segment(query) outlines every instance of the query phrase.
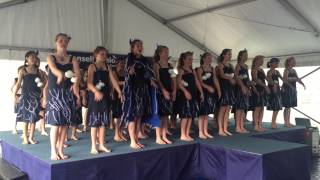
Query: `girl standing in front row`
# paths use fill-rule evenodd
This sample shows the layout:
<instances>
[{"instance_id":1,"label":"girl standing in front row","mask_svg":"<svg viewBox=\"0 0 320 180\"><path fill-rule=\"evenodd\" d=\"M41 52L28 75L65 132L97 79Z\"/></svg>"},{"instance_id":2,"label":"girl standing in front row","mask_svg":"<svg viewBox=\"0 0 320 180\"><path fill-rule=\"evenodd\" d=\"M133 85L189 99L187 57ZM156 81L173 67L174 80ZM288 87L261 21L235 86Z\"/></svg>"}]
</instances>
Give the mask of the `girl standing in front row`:
<instances>
[{"instance_id":1,"label":"girl standing in front row","mask_svg":"<svg viewBox=\"0 0 320 180\"><path fill-rule=\"evenodd\" d=\"M212 138L214 137L208 132L208 115L210 114L214 114L216 102L221 96L220 86L214 69L211 65L212 61L212 55L207 52L200 56L200 64L201 66L197 69L197 73L199 81L203 89L204 97L204 101L200 102L199 109L199 117L198 121L199 133L199 138L203 139Z\"/></svg>"},{"instance_id":2,"label":"girl standing in front row","mask_svg":"<svg viewBox=\"0 0 320 180\"><path fill-rule=\"evenodd\" d=\"M262 126L263 115L264 113L264 108L267 104L267 100L266 98L267 96L270 92L269 88L266 84L266 76L264 71L261 67L263 64L264 60L264 56L258 55L253 60L251 70L251 74L253 82L255 82L256 86L255 84L256 91L252 94L251 99L252 104L251 105L253 109L253 113L252 113L254 125L254 130L260 132L265 130Z\"/></svg>"},{"instance_id":3,"label":"girl standing in front row","mask_svg":"<svg viewBox=\"0 0 320 180\"><path fill-rule=\"evenodd\" d=\"M281 95L279 82L279 78L282 79L282 77L279 71L275 69L278 67L279 63L280 60L277 58L273 58L268 62L267 67L271 69L267 72L268 87L269 85L270 91L270 95L269 93L268 99L267 110L269 110L273 111L272 118L272 125L271 123L272 129L278 128L277 127L276 121L279 110L282 110Z\"/></svg>"},{"instance_id":4,"label":"girl standing in front row","mask_svg":"<svg viewBox=\"0 0 320 180\"><path fill-rule=\"evenodd\" d=\"M44 85L45 77L45 73L39 69L37 61L37 52L28 51L25 56L25 60L24 67L19 70L19 74L18 79L14 93L14 97L17 98L17 93L22 85L21 97L17 106L17 121L23 122L23 140L22 144L37 144L38 142L33 139L34 135L35 127L35 123L40 119L39 115L41 104L41 89ZM28 126L30 122L30 132L28 136Z\"/></svg>"},{"instance_id":5,"label":"girl standing in front row","mask_svg":"<svg viewBox=\"0 0 320 180\"><path fill-rule=\"evenodd\" d=\"M235 108L236 112L235 111L236 131L238 133L248 133L244 126L244 121L246 117L246 112L250 109L249 98L251 95L251 83L249 77L248 70L248 66L244 63L248 60L248 55L247 50L241 50L238 55L237 60L238 61L235 70L235 78L237 82L237 85L235 95L236 100L235 104Z\"/></svg>"},{"instance_id":6,"label":"girl standing in front row","mask_svg":"<svg viewBox=\"0 0 320 180\"><path fill-rule=\"evenodd\" d=\"M298 76L294 68L296 63L294 57L289 57L285 62L285 69L283 73L283 77L284 81L288 82L289 84L284 83L282 87L282 104L285 109L284 110L284 115L285 127L286 127L290 128L294 126L290 123L290 118L291 108L297 106L297 96L296 81L300 84L305 88L304 84Z\"/></svg>"},{"instance_id":7,"label":"girl standing in front row","mask_svg":"<svg viewBox=\"0 0 320 180\"><path fill-rule=\"evenodd\" d=\"M231 59L232 55L231 53L231 49L224 49L218 59L219 63L217 69L220 82L221 92L221 96L219 106L220 104L218 115L219 135L222 136L229 136L233 135L228 131L228 123L230 110L230 106L233 106L235 102L234 89L234 84L235 86L236 82L234 79L234 70L233 66L229 63Z\"/></svg>"},{"instance_id":8,"label":"girl standing in front row","mask_svg":"<svg viewBox=\"0 0 320 180\"><path fill-rule=\"evenodd\" d=\"M178 76L177 80L178 86L180 90L180 95L178 100L179 108L179 116L181 119L181 134L180 139L183 141L193 141L194 139L190 136L190 132L192 121L192 119L198 116L198 111L199 111L198 107L197 98L197 89L200 93L200 101L202 102L204 99L204 97L202 89L196 73L193 69L192 66L193 57L193 53L188 51L181 54L179 58L178 65Z\"/></svg>"},{"instance_id":9,"label":"girl standing in front row","mask_svg":"<svg viewBox=\"0 0 320 180\"><path fill-rule=\"evenodd\" d=\"M80 73L79 64L76 57L67 55L67 49L68 45L71 38L67 34L59 33L56 37L56 53L48 56L47 60L49 68L48 79L48 88L46 104L46 109L45 118L48 124L52 125L50 132L51 154L51 159L54 160L67 159L70 157L64 154L64 143L66 136L66 132L69 125L71 125L76 116L76 102L75 97L77 98L77 102L80 103L79 90L79 83ZM75 79L74 83L72 85L71 79L73 75Z\"/></svg>"},{"instance_id":10,"label":"girl standing in front row","mask_svg":"<svg viewBox=\"0 0 320 180\"><path fill-rule=\"evenodd\" d=\"M169 49L165 46L157 46L154 57L155 63L154 67L155 69L155 74L157 78L159 86L158 99L158 113L161 119L161 127L156 129L157 138L156 139L156 143L161 144L170 144L172 143L167 137L168 121L169 115L173 115L173 103L176 98L176 81L175 74L173 70L172 65L168 62L169 56Z\"/></svg>"},{"instance_id":11,"label":"girl standing in front row","mask_svg":"<svg viewBox=\"0 0 320 180\"><path fill-rule=\"evenodd\" d=\"M89 66L88 71L88 78L87 85L89 90L88 117L89 125L91 128L91 144L92 142L91 151L92 154L98 154L99 151L104 152L112 152L104 144L105 128L108 124L109 113L108 111L111 100L109 96L111 88L110 85L112 84L115 89L118 93L118 98L122 100L122 94L118 84L113 75L111 67L107 66L106 62L107 56L107 50L103 47L97 47L94 51L94 63ZM98 133L99 145L98 150L96 147L96 141L97 135Z\"/></svg>"},{"instance_id":12,"label":"girl standing in front row","mask_svg":"<svg viewBox=\"0 0 320 180\"><path fill-rule=\"evenodd\" d=\"M130 145L133 149L139 149L144 147L144 144L139 143L138 138L147 138L141 125L141 121L151 116L151 100L149 94L149 89L150 85L156 86L152 67L150 65L150 61L142 55L143 49L143 44L141 40L135 39L136 40L130 41L131 51L128 55L125 67L125 83L123 93L124 91L124 97L123 112L121 120L125 125L128 125L128 128L131 142Z\"/></svg>"}]
</instances>

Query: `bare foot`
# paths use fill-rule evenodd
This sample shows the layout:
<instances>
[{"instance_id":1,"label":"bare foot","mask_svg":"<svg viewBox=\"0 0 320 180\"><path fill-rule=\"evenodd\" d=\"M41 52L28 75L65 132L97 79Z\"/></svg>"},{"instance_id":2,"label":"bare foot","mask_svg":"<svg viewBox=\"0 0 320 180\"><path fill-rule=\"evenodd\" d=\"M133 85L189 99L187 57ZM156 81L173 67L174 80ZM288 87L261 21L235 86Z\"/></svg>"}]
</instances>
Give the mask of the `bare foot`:
<instances>
[{"instance_id":1,"label":"bare foot","mask_svg":"<svg viewBox=\"0 0 320 180\"><path fill-rule=\"evenodd\" d=\"M38 144L38 141L31 139L27 140L30 142L28 143L35 145L33 144Z\"/></svg>"},{"instance_id":2,"label":"bare foot","mask_svg":"<svg viewBox=\"0 0 320 180\"><path fill-rule=\"evenodd\" d=\"M90 153L95 155L98 154L99 154L99 153L97 149L91 149Z\"/></svg>"},{"instance_id":3,"label":"bare foot","mask_svg":"<svg viewBox=\"0 0 320 180\"><path fill-rule=\"evenodd\" d=\"M182 136L181 135L180 140L189 142L190 141L191 141L188 137L184 136Z\"/></svg>"},{"instance_id":4,"label":"bare foot","mask_svg":"<svg viewBox=\"0 0 320 180\"><path fill-rule=\"evenodd\" d=\"M229 136L224 132L219 132L218 135L221 136Z\"/></svg>"},{"instance_id":5,"label":"bare foot","mask_svg":"<svg viewBox=\"0 0 320 180\"><path fill-rule=\"evenodd\" d=\"M60 157L56 154L51 154L51 155L50 159L53 160L60 160Z\"/></svg>"},{"instance_id":6,"label":"bare foot","mask_svg":"<svg viewBox=\"0 0 320 180\"><path fill-rule=\"evenodd\" d=\"M225 131L225 132L228 136L232 136L232 133L228 132L230 131Z\"/></svg>"},{"instance_id":7,"label":"bare foot","mask_svg":"<svg viewBox=\"0 0 320 180\"><path fill-rule=\"evenodd\" d=\"M125 141L119 136L115 136L114 139L114 141L119 142Z\"/></svg>"},{"instance_id":8,"label":"bare foot","mask_svg":"<svg viewBox=\"0 0 320 180\"><path fill-rule=\"evenodd\" d=\"M29 144L30 143L26 140L23 140L22 144L25 145Z\"/></svg>"},{"instance_id":9,"label":"bare foot","mask_svg":"<svg viewBox=\"0 0 320 180\"><path fill-rule=\"evenodd\" d=\"M205 135L206 137L211 139L214 138L211 134L207 133L205 133Z\"/></svg>"},{"instance_id":10,"label":"bare foot","mask_svg":"<svg viewBox=\"0 0 320 180\"><path fill-rule=\"evenodd\" d=\"M63 148L67 148L71 146L72 145L67 144L63 144Z\"/></svg>"},{"instance_id":11,"label":"bare foot","mask_svg":"<svg viewBox=\"0 0 320 180\"><path fill-rule=\"evenodd\" d=\"M165 137L163 139L166 143L167 144L172 144L172 142L170 140Z\"/></svg>"},{"instance_id":12,"label":"bare foot","mask_svg":"<svg viewBox=\"0 0 320 180\"><path fill-rule=\"evenodd\" d=\"M271 127L272 129L276 129L277 127L276 123L272 123Z\"/></svg>"},{"instance_id":13,"label":"bare foot","mask_svg":"<svg viewBox=\"0 0 320 180\"><path fill-rule=\"evenodd\" d=\"M160 145L166 144L166 142L160 138L157 138L156 141L157 144L162 144Z\"/></svg>"},{"instance_id":14,"label":"bare foot","mask_svg":"<svg viewBox=\"0 0 320 180\"><path fill-rule=\"evenodd\" d=\"M149 138L145 135L141 133L139 133L138 136L139 139L146 139Z\"/></svg>"},{"instance_id":15,"label":"bare foot","mask_svg":"<svg viewBox=\"0 0 320 180\"><path fill-rule=\"evenodd\" d=\"M137 144L142 148L146 147L142 144L138 142Z\"/></svg>"},{"instance_id":16,"label":"bare foot","mask_svg":"<svg viewBox=\"0 0 320 180\"><path fill-rule=\"evenodd\" d=\"M141 149L141 147L136 143L131 143L130 146L131 148L136 149Z\"/></svg>"},{"instance_id":17,"label":"bare foot","mask_svg":"<svg viewBox=\"0 0 320 180\"><path fill-rule=\"evenodd\" d=\"M70 137L71 140L78 141L79 139L75 136Z\"/></svg>"},{"instance_id":18,"label":"bare foot","mask_svg":"<svg viewBox=\"0 0 320 180\"><path fill-rule=\"evenodd\" d=\"M46 131L42 131L41 134L43 136L49 136L47 132Z\"/></svg>"},{"instance_id":19,"label":"bare foot","mask_svg":"<svg viewBox=\"0 0 320 180\"><path fill-rule=\"evenodd\" d=\"M18 134L17 130L15 128L12 132L12 134Z\"/></svg>"},{"instance_id":20,"label":"bare foot","mask_svg":"<svg viewBox=\"0 0 320 180\"><path fill-rule=\"evenodd\" d=\"M120 135L121 139L124 141L128 141L126 137L122 135Z\"/></svg>"},{"instance_id":21,"label":"bare foot","mask_svg":"<svg viewBox=\"0 0 320 180\"><path fill-rule=\"evenodd\" d=\"M240 129L244 132L242 133L251 133L246 129L244 128Z\"/></svg>"},{"instance_id":22,"label":"bare foot","mask_svg":"<svg viewBox=\"0 0 320 180\"><path fill-rule=\"evenodd\" d=\"M100 145L98 149L98 151L105 152L106 153L110 153L111 151L112 150L103 145Z\"/></svg>"},{"instance_id":23,"label":"bare foot","mask_svg":"<svg viewBox=\"0 0 320 180\"><path fill-rule=\"evenodd\" d=\"M240 134L241 134L245 133L240 129L236 129L236 132Z\"/></svg>"},{"instance_id":24,"label":"bare foot","mask_svg":"<svg viewBox=\"0 0 320 180\"><path fill-rule=\"evenodd\" d=\"M208 139L206 138L208 137L203 134L199 134L199 138L202 139Z\"/></svg>"},{"instance_id":25,"label":"bare foot","mask_svg":"<svg viewBox=\"0 0 320 180\"><path fill-rule=\"evenodd\" d=\"M194 139L192 137L188 136L189 141L194 141Z\"/></svg>"},{"instance_id":26,"label":"bare foot","mask_svg":"<svg viewBox=\"0 0 320 180\"><path fill-rule=\"evenodd\" d=\"M289 124L285 124L285 127L290 128L294 127L294 125L290 123Z\"/></svg>"},{"instance_id":27,"label":"bare foot","mask_svg":"<svg viewBox=\"0 0 320 180\"><path fill-rule=\"evenodd\" d=\"M69 159L69 156L64 154L65 153L62 152L58 153L59 156L62 160Z\"/></svg>"}]
</instances>

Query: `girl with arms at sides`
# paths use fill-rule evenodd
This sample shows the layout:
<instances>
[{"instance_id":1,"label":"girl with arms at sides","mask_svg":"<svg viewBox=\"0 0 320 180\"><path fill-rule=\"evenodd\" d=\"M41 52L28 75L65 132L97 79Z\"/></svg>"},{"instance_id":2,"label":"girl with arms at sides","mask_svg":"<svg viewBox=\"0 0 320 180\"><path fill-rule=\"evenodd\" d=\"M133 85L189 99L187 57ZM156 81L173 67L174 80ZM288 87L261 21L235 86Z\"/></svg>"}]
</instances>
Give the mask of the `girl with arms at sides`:
<instances>
[{"instance_id":1,"label":"girl with arms at sides","mask_svg":"<svg viewBox=\"0 0 320 180\"><path fill-rule=\"evenodd\" d=\"M155 63L154 65L155 73L158 83L160 87L158 94L158 113L161 119L161 127L156 129L156 143L161 144L171 144L172 142L167 138L168 126L169 115L173 115L173 103L176 98L176 75L173 70L172 65L168 62L169 58L169 51L168 47L164 46L157 46L154 56Z\"/></svg>"},{"instance_id":2,"label":"girl with arms at sides","mask_svg":"<svg viewBox=\"0 0 320 180\"><path fill-rule=\"evenodd\" d=\"M236 128L236 132L241 133L248 133L244 126L244 121L246 118L246 112L248 111L250 107L249 98L251 95L251 82L249 78L248 70L248 66L244 63L248 60L248 55L247 50L243 50L238 53L237 62L238 60L235 70L235 78L237 82L236 90L235 95L236 100L235 103L235 110L236 110L235 114Z\"/></svg>"},{"instance_id":3,"label":"girl with arms at sides","mask_svg":"<svg viewBox=\"0 0 320 180\"><path fill-rule=\"evenodd\" d=\"M291 108L297 106L297 93L296 84L297 82L303 86L305 89L305 86L301 79L298 76L294 68L296 64L295 59L294 57L289 57L285 62L285 69L283 73L283 80L289 83L288 84L284 83L283 82L282 89L282 104L285 109L284 110L284 115L285 127L286 127L290 128L294 126L290 123L290 120Z\"/></svg>"},{"instance_id":4,"label":"girl with arms at sides","mask_svg":"<svg viewBox=\"0 0 320 180\"><path fill-rule=\"evenodd\" d=\"M219 63L217 67L218 75L220 84L221 92L221 96L219 106L218 119L219 133L217 133L221 136L229 136L233 135L228 131L228 124L230 109L230 107L234 105L235 101L234 88L236 82L234 78L234 70L233 66L229 63L231 59L232 55L231 53L231 49L224 49L218 59Z\"/></svg>"},{"instance_id":5,"label":"girl with arms at sides","mask_svg":"<svg viewBox=\"0 0 320 180\"><path fill-rule=\"evenodd\" d=\"M179 89L181 95L178 100L179 107L179 116L181 119L181 134L180 139L183 141L193 141L194 139L190 136L190 132L192 121L192 119L198 116L199 110L197 100L197 89L200 93L200 101L202 102L204 99L203 91L200 83L195 72L192 67L193 56L192 52L188 51L181 54L178 63L178 75L177 82Z\"/></svg>"},{"instance_id":6,"label":"girl with arms at sides","mask_svg":"<svg viewBox=\"0 0 320 180\"><path fill-rule=\"evenodd\" d=\"M130 137L130 147L134 149L139 149L145 146L139 142L137 138L146 138L146 135L144 133L141 121L146 118L151 116L151 100L149 90L150 85L156 86L154 77L152 73L153 70L150 66L149 60L142 55L143 51L143 44L141 40L137 39L130 41L131 51L128 55L126 62L125 69L125 83L123 93L124 91L124 97L123 112L121 120L126 125L128 125L128 129Z\"/></svg>"},{"instance_id":7,"label":"girl with arms at sides","mask_svg":"<svg viewBox=\"0 0 320 180\"><path fill-rule=\"evenodd\" d=\"M251 105L253 109L253 114L252 112L254 126L254 130L260 132L267 130L262 126L262 122L264 113L264 108L267 104L267 96L270 92L269 88L266 84L266 80L267 78L263 69L261 68L263 64L264 60L264 56L258 55L253 59L252 63L251 72L251 76L254 83L255 81L255 86L256 92L255 90L251 97L252 99L252 103Z\"/></svg>"},{"instance_id":8,"label":"girl with arms at sides","mask_svg":"<svg viewBox=\"0 0 320 180\"><path fill-rule=\"evenodd\" d=\"M118 92L114 90L113 96L112 111L112 116L114 120L115 126L115 131L114 140L118 142L125 141L127 141L126 137L123 134L123 124L120 124L122 112L122 107L123 103L121 101L118 97ZM114 76L117 80L121 90L122 91L124 85L125 79L125 71L124 73L125 67L125 62L123 59L119 59L117 64L116 67L115 71L113 71Z\"/></svg>"},{"instance_id":9,"label":"girl with arms at sides","mask_svg":"<svg viewBox=\"0 0 320 180\"><path fill-rule=\"evenodd\" d=\"M92 154L98 154L99 151L104 152L110 152L112 151L105 146L104 138L105 136L105 128L108 124L109 112L108 112L111 101L109 94L111 89L110 85L112 85L118 93L118 98L122 99L122 94L118 83L114 77L112 71L111 67L106 65L107 54L107 50L103 47L97 47L94 51L94 63L89 66L88 71L88 79L87 84L89 91L88 116L89 125L91 128L91 144L92 142L91 151ZM96 144L97 132L98 136L99 147L96 149Z\"/></svg>"},{"instance_id":10,"label":"girl with arms at sides","mask_svg":"<svg viewBox=\"0 0 320 180\"><path fill-rule=\"evenodd\" d=\"M79 85L80 73L79 64L76 57L67 55L67 49L69 42L71 38L67 34L59 33L56 37L55 41L56 43L56 53L48 56L47 60L49 68L48 79L48 88L46 104L46 112L45 117L47 122L52 126L50 132L51 154L51 159L54 160L67 159L70 157L64 154L64 142L66 138L66 134L68 126L72 124L76 117L76 103L80 106ZM72 77L76 78L75 79L74 83L70 82ZM76 101L75 96L77 99Z\"/></svg>"},{"instance_id":11,"label":"girl with arms at sides","mask_svg":"<svg viewBox=\"0 0 320 180\"><path fill-rule=\"evenodd\" d=\"M267 110L269 110L273 111L272 118L272 123L271 125L272 129L278 128L277 127L276 121L279 110L282 110L281 94L280 90L279 79L282 79L282 77L279 71L275 69L278 67L280 60L277 58L271 58L267 64L267 67L270 68L267 73L268 87L269 85L270 93L268 99Z\"/></svg>"},{"instance_id":12,"label":"girl with arms at sides","mask_svg":"<svg viewBox=\"0 0 320 180\"><path fill-rule=\"evenodd\" d=\"M212 135L208 133L208 115L210 114L214 114L215 108L216 103L221 96L220 86L214 69L211 65L212 63L212 55L207 52L200 56L200 64L201 66L197 69L197 73L199 81L203 89L204 97L204 98L203 102L200 102L199 111L199 118L198 122L199 132L199 137L202 139L213 138L213 136Z\"/></svg>"},{"instance_id":13,"label":"girl with arms at sides","mask_svg":"<svg viewBox=\"0 0 320 180\"><path fill-rule=\"evenodd\" d=\"M22 89L21 94L17 108L17 121L23 122L23 140L22 144L37 144L38 142L34 140L35 123L40 119L39 115L41 104L41 89L44 85L43 83L45 79L45 73L39 69L37 61L37 57L38 53L33 51L28 51L25 56L24 67L19 70L18 80L16 87L14 91L14 96L16 99L16 95L20 88ZM28 135L28 126L30 123L30 132ZM14 101L17 102L17 100ZM22 83L22 88L21 86Z\"/></svg>"}]
</instances>

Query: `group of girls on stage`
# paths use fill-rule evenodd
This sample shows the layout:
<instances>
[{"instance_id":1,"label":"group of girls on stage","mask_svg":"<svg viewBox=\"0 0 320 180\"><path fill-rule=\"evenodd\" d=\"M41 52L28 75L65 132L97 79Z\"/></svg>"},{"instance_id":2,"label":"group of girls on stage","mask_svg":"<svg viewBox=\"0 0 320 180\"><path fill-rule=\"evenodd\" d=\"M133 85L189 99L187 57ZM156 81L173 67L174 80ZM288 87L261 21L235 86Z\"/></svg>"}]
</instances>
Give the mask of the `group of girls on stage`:
<instances>
[{"instance_id":1,"label":"group of girls on stage","mask_svg":"<svg viewBox=\"0 0 320 180\"><path fill-rule=\"evenodd\" d=\"M286 59L283 77L277 69L280 59L272 58L268 63L269 70L266 75L262 67L265 58L261 55L254 57L251 67L251 79L246 63L249 54L245 49L239 52L235 68L231 63L232 49L224 49L218 58L218 66L212 67L212 54L206 52L200 56L200 67L193 68L193 53L189 51L182 53L179 58L176 70L169 60L169 47L158 45L152 61L143 55L143 41L136 39L130 42L130 52L125 60L120 60L115 68L107 64L108 49L99 46L93 51L94 60L85 71L80 69L78 60L73 56L67 55L67 48L71 38L66 34L60 33L55 37L56 52L47 56L47 74L39 69L40 62L37 56L37 52L30 51L26 53L24 65L19 68L18 77L12 90L14 95L17 120L23 122L23 144L36 144L37 142L34 138L35 123L41 119L41 110L47 124L51 125L50 135L51 149L51 160L57 160L70 158L64 152L64 148L68 146L66 142L68 128L71 127L71 139L78 140L76 133L79 125L83 123L85 131L89 126L91 130L91 154L97 154L101 152L112 152L105 144L105 135L106 127L110 124L114 124L115 132L113 139L118 142L128 141L123 129L127 128L130 140L130 146L136 150L145 147L139 140L149 138L146 132L150 127L156 130L156 144L171 144L169 126L169 118L174 119L178 113L180 120L180 140L185 141L193 141L191 127L195 119L198 118L199 138L203 139L214 138L208 129L208 115L213 114L218 125L218 136L231 136L232 134L228 129L229 114L233 111L235 118L235 133L249 133L244 124L248 110L252 111L254 131L266 131L262 126L264 107L273 112L272 121L272 128L276 128L276 120L278 112L285 106L284 119L286 127L292 127L290 120L290 108L297 106L297 99L296 82L304 85L294 69L296 60L292 57ZM42 135L46 134L43 122L41 126ZM282 88L278 81L282 79Z\"/></svg>"}]
</instances>

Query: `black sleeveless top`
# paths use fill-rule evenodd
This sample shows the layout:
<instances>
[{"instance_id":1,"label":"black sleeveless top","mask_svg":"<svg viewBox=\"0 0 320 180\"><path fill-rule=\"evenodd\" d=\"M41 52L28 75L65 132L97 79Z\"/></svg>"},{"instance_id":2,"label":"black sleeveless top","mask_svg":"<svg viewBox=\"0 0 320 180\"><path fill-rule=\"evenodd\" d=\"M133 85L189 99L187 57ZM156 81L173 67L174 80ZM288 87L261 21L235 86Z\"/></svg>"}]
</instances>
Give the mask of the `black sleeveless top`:
<instances>
[{"instance_id":1,"label":"black sleeveless top","mask_svg":"<svg viewBox=\"0 0 320 180\"><path fill-rule=\"evenodd\" d=\"M94 62L93 64L96 70L94 73L93 84L96 85L100 82L104 83L104 88L103 86L101 90L100 90L104 95L108 95L110 91L109 77L108 70L100 69L99 70L95 64Z\"/></svg>"},{"instance_id":2,"label":"black sleeveless top","mask_svg":"<svg viewBox=\"0 0 320 180\"><path fill-rule=\"evenodd\" d=\"M201 79L204 75L205 77L208 72L210 75L207 79L202 79L203 83L212 87L215 88L214 83L214 78L213 69L211 66L211 71L209 72L205 71L203 67L204 66L201 66L202 70ZM205 91L203 92L209 93L207 89L206 88L202 89Z\"/></svg>"},{"instance_id":3,"label":"black sleeveless top","mask_svg":"<svg viewBox=\"0 0 320 180\"><path fill-rule=\"evenodd\" d=\"M249 82L250 82L248 70L247 68L240 66L239 75L238 75L244 85L249 86Z\"/></svg>"},{"instance_id":4,"label":"black sleeveless top","mask_svg":"<svg viewBox=\"0 0 320 180\"><path fill-rule=\"evenodd\" d=\"M279 85L279 72L278 71L274 71L276 72L272 73L271 78L274 83L278 85ZM268 85L272 87L273 85L274 84L270 84Z\"/></svg>"},{"instance_id":5,"label":"black sleeveless top","mask_svg":"<svg viewBox=\"0 0 320 180\"><path fill-rule=\"evenodd\" d=\"M289 70L288 77L289 78L298 78L296 71L293 69L291 70ZM296 88L296 81L292 82L290 82L291 85ZM285 83L284 85L286 85Z\"/></svg>"},{"instance_id":6,"label":"black sleeveless top","mask_svg":"<svg viewBox=\"0 0 320 180\"><path fill-rule=\"evenodd\" d=\"M57 77L52 73L51 69L49 69L48 76L48 85L49 89L56 88L65 88L67 89L71 87L72 85L71 79L67 78L65 78L58 86L57 81ZM54 62L57 68L58 69L64 73L70 70L72 71L73 70L73 66L72 61L73 56L70 56L69 62L66 64L62 64L58 63L56 57L53 55L52 55Z\"/></svg>"},{"instance_id":7,"label":"black sleeveless top","mask_svg":"<svg viewBox=\"0 0 320 180\"><path fill-rule=\"evenodd\" d=\"M136 74L131 75L131 82L130 80L131 85L136 86L143 86L149 79L151 75L148 70L147 68L150 66L148 59L143 56L139 57L136 57L134 54L130 53L128 55L127 63L127 67L134 65L135 73Z\"/></svg>"},{"instance_id":8,"label":"black sleeveless top","mask_svg":"<svg viewBox=\"0 0 320 180\"><path fill-rule=\"evenodd\" d=\"M33 92L37 92L39 93L41 92L41 88L38 87L36 82L35 81L36 78L40 78L40 74L39 69L38 69L36 74L28 73L26 68L24 68L25 73L23 77L23 83L21 88L22 90L22 94L27 93Z\"/></svg>"},{"instance_id":9,"label":"black sleeveless top","mask_svg":"<svg viewBox=\"0 0 320 180\"><path fill-rule=\"evenodd\" d=\"M197 94L197 89L195 79L193 72L194 71L190 72L186 71L188 70L183 69L184 73L181 78L182 78L183 81L187 82L188 85L186 86L184 86L192 96L192 98L195 98Z\"/></svg>"},{"instance_id":10,"label":"black sleeveless top","mask_svg":"<svg viewBox=\"0 0 320 180\"><path fill-rule=\"evenodd\" d=\"M160 81L164 87L167 91L171 92L173 91L172 86L172 81L171 76L169 72L170 68L172 71L173 69L170 64L171 63L168 63L168 67L161 67L160 63L158 63L159 67L160 67L159 70L159 77Z\"/></svg>"},{"instance_id":11,"label":"black sleeveless top","mask_svg":"<svg viewBox=\"0 0 320 180\"><path fill-rule=\"evenodd\" d=\"M220 80L220 84L222 88L233 88L233 86L230 82L229 80L221 78L219 78ZM223 70L224 74L234 74L234 70L232 68L230 64L227 65L229 66L225 66L224 64Z\"/></svg>"},{"instance_id":12,"label":"black sleeveless top","mask_svg":"<svg viewBox=\"0 0 320 180\"><path fill-rule=\"evenodd\" d=\"M266 81L266 76L263 70L262 69L258 69L260 70L257 70L257 78L261 81L262 81L263 84L267 84L266 83L265 79ZM257 83L256 87L259 92L263 91L264 89L264 87L258 84Z\"/></svg>"}]
</instances>

